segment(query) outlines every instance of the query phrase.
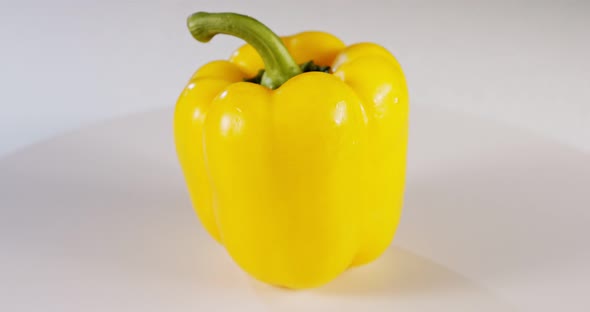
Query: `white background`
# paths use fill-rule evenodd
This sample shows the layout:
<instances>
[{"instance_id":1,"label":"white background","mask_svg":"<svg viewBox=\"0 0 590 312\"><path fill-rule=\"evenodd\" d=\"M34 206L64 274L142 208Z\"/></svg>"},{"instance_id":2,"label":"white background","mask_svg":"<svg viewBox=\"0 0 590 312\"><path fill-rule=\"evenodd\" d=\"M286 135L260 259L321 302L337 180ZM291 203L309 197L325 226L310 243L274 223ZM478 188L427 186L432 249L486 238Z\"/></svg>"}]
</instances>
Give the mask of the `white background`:
<instances>
[{"instance_id":1,"label":"white background","mask_svg":"<svg viewBox=\"0 0 590 312\"><path fill-rule=\"evenodd\" d=\"M590 151L590 39L590 6L589 1L550 3L415 1L411 2L365 1L343 5L346 1L141 1L24 1L0 3L0 257L0 311L202 311L218 310L293 311L439 311L442 307L454 311L518 311L588 311L590 195L590 155L555 141ZM192 71L209 60L227 57L241 41L222 36L205 45L192 40L185 27L185 16L198 10L243 12L258 17L282 35L315 28L335 33L347 42L370 41L381 43L396 54L408 75L412 108L407 187L403 218L392 247L375 263L349 272L319 291L287 293L255 282L238 269L224 250L205 234L193 213L174 151L171 115L176 98ZM68 131L68 135L13 153L16 149ZM161 108L145 115L132 113ZM109 118L131 114L127 117L105 122Z\"/></svg>"},{"instance_id":2,"label":"white background","mask_svg":"<svg viewBox=\"0 0 590 312\"><path fill-rule=\"evenodd\" d=\"M241 41L222 36L205 45L192 39L185 27L185 17L196 11L232 11L249 14L263 21L279 34L291 34L302 30L317 29L334 33L346 42L373 41L384 45L398 57L406 72L413 103L449 107L487 116L529 129L577 147L590 151L590 5L588 1L546 1L411 1L204 1L200 0L170 1L78 1L4 0L0 5L0 86L0 156L29 144L104 119L162 107L172 107L187 78L200 66L210 60L227 57Z\"/></svg>"}]
</instances>

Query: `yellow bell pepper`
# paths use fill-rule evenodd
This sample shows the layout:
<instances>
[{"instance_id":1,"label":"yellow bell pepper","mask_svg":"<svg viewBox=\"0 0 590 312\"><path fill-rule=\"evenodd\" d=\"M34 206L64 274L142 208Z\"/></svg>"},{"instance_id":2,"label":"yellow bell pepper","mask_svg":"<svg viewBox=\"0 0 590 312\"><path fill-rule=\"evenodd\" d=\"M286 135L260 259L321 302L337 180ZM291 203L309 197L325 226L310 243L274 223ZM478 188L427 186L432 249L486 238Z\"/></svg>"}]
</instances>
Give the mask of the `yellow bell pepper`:
<instances>
[{"instance_id":1,"label":"yellow bell pepper","mask_svg":"<svg viewBox=\"0 0 590 312\"><path fill-rule=\"evenodd\" d=\"M178 99L174 120L174 129L177 152L193 205L204 227L228 252L239 266L258 280L274 285L292 288L316 287L332 280L348 268L370 262L383 253L390 243L400 219L404 187L408 130L408 91L400 65L386 49L373 43L361 43L347 46L335 36L322 32L306 32L281 38L255 19L232 13L199 13L189 16L188 26L194 38L205 43L218 33L235 35L248 43L237 50L230 59L213 61L197 70Z\"/></svg>"}]
</instances>

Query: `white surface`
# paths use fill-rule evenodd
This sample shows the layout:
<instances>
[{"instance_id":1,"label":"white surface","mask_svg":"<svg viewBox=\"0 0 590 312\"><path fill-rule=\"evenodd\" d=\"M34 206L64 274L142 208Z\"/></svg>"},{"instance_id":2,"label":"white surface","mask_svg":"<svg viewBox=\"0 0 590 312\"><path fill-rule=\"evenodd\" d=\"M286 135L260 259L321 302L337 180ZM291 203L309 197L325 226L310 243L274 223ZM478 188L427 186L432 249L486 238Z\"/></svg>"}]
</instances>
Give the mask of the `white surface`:
<instances>
[{"instance_id":1,"label":"white surface","mask_svg":"<svg viewBox=\"0 0 590 312\"><path fill-rule=\"evenodd\" d=\"M586 240L590 235L590 157L565 146L476 117L413 105L412 110L407 192L403 218L393 246L376 262L348 272L327 286L316 290L295 292L269 287L256 282L240 271L221 247L205 234L191 208L175 155L172 140L171 110L151 112L107 122L38 144L0 160L0 311L313 311L588 311L587 291L590 280L590 249Z\"/></svg>"},{"instance_id":2,"label":"white surface","mask_svg":"<svg viewBox=\"0 0 590 312\"><path fill-rule=\"evenodd\" d=\"M312 28L334 33L347 42L374 41L387 47L398 57L406 72L413 104L451 107L510 122L590 151L590 41L587 36L590 25L590 1L379 1L303 0L297 1L157 0L135 1L9 0L0 2L0 83L3 87L0 93L0 155L47 137L105 118L162 107L171 107L191 73L207 61L228 56L242 42L222 36L205 45L192 39L185 27L185 17L196 11L234 11L254 15L280 34L289 34Z\"/></svg>"}]
</instances>

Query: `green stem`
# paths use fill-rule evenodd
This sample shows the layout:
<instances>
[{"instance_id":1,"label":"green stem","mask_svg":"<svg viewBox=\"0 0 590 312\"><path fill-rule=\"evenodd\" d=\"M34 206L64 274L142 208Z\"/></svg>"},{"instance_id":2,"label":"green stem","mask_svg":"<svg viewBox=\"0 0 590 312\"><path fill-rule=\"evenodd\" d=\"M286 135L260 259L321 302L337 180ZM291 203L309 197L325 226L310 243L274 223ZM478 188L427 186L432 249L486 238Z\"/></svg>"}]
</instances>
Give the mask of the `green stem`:
<instances>
[{"instance_id":1,"label":"green stem","mask_svg":"<svg viewBox=\"0 0 590 312\"><path fill-rule=\"evenodd\" d=\"M292 77L301 73L301 69L296 63L279 37L263 24L253 18L243 15L232 13L214 13L198 12L193 14L188 18L187 25L193 37L201 42L208 42L216 35L220 33L226 34L241 38L254 47L261 57L265 66L265 72L262 78L261 84L272 89L277 88Z\"/></svg>"}]
</instances>

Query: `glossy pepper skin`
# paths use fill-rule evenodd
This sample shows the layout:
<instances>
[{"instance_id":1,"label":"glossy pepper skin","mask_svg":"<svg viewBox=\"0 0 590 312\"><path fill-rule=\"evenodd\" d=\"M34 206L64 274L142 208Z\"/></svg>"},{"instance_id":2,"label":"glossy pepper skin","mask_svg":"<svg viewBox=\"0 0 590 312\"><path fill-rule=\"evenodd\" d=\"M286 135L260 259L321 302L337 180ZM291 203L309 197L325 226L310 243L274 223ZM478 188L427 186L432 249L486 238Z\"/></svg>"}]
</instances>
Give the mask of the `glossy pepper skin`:
<instances>
[{"instance_id":1,"label":"glossy pepper skin","mask_svg":"<svg viewBox=\"0 0 590 312\"><path fill-rule=\"evenodd\" d=\"M231 256L240 267L257 279L270 284L291 288L307 288L319 286L332 280L348 268L370 262L383 253L390 243L400 219L404 187L408 130L408 94L404 76L396 59L385 49L373 43L361 43L347 46L335 36L322 32L305 32L281 39L297 65L312 60L317 64L331 66L331 73L309 72L295 75L275 89L243 81L257 74L265 65L256 50L249 44L242 46L227 60L212 61L197 70L178 99L174 120L174 130L178 156L185 176L192 202L204 227L220 243L224 245Z\"/></svg>"}]
</instances>

